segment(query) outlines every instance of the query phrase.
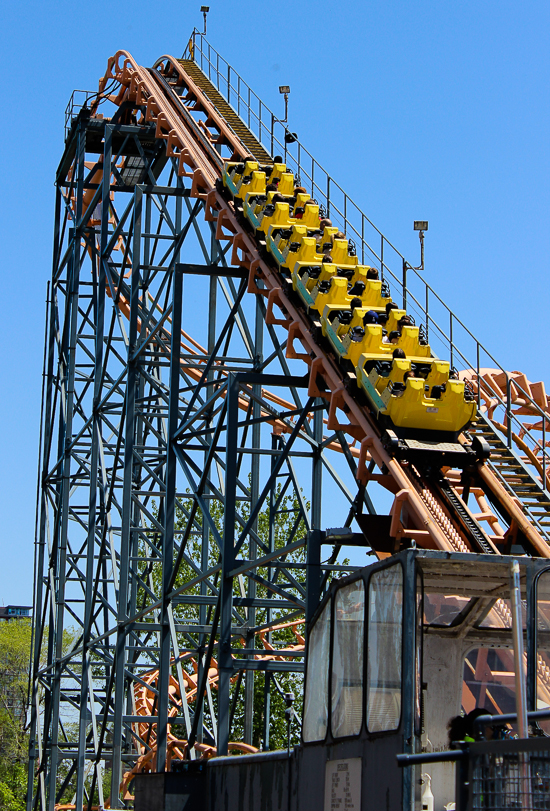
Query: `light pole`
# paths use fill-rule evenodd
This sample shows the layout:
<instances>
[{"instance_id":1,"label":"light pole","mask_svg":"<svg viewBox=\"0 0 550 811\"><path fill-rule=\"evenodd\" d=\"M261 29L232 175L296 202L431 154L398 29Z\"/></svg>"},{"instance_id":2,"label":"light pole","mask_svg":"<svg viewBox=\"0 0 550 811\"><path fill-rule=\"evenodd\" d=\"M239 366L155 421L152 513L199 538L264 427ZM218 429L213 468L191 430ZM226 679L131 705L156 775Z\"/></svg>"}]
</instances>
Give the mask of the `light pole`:
<instances>
[{"instance_id":1,"label":"light pole","mask_svg":"<svg viewBox=\"0 0 550 811\"><path fill-rule=\"evenodd\" d=\"M419 231L419 235L421 250L421 262L419 267L412 269L424 271L424 232L428 230L428 221L414 221L414 230Z\"/></svg>"},{"instance_id":2,"label":"light pole","mask_svg":"<svg viewBox=\"0 0 550 811\"><path fill-rule=\"evenodd\" d=\"M209 12L210 8L209 6L204 5L200 7L203 14L204 24L204 28L203 35L206 35L207 31L207 13Z\"/></svg>"},{"instance_id":3,"label":"light pole","mask_svg":"<svg viewBox=\"0 0 550 811\"><path fill-rule=\"evenodd\" d=\"M288 97L290 93L290 86L286 85L281 85L283 86L279 86L279 90L280 94L284 95L285 107L285 117L281 121L281 123L287 123L288 119Z\"/></svg>"}]
</instances>

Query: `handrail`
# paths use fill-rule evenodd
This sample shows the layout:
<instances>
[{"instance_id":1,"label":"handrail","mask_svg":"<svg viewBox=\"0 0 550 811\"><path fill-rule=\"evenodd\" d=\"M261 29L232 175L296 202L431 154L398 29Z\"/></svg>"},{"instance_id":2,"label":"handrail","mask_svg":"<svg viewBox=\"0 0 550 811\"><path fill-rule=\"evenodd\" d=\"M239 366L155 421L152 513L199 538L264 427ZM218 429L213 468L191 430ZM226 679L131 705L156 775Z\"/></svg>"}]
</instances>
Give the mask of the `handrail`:
<instances>
[{"instance_id":1,"label":"handrail","mask_svg":"<svg viewBox=\"0 0 550 811\"><path fill-rule=\"evenodd\" d=\"M481 728L496 723L513 723L517 721L517 713L506 713L508 714L494 715L487 714L478 716L474 721L474 732L480 734L481 734ZM547 719L550 719L550 708L527 712L527 718L529 722Z\"/></svg>"},{"instance_id":2,"label":"handrail","mask_svg":"<svg viewBox=\"0 0 550 811\"><path fill-rule=\"evenodd\" d=\"M183 57L194 60L266 149L273 156L276 147L283 152L286 164L293 169L301 184L308 186L328 217L339 223L347 234L359 243L362 263L368 255L378 264L382 278L390 277L400 290L404 307L423 320L427 337L435 333L438 344L450 353L451 367L456 363L476 373L479 408L483 389L505 410L505 422L507 427L506 444L511 449L514 443L512 425L520 426L522 435L527 434L535 456L541 454L542 487L547 490L547 473L550 469L550 451L546 447L546 425L549 420L547 413L514 381L516 386L530 403L534 416L542 418L542 446L525 424L519 421L512 411L511 382L509 374L432 287L318 162L288 128L288 124L279 120L235 70L217 51L200 31L194 29ZM490 388L479 372L490 364L507 376L506 401ZM471 352L461 351L455 337L460 333L473 343ZM388 259L388 252L393 253L394 259L401 267L401 276L391 269ZM438 317L434 315L434 306L439 307L448 323L448 328L441 325ZM416 295L412 284L418 283L419 291ZM379 247L374 248L374 241L379 242ZM490 362L482 363L482 357ZM290 135L292 143L287 142Z\"/></svg>"},{"instance_id":3,"label":"handrail","mask_svg":"<svg viewBox=\"0 0 550 811\"><path fill-rule=\"evenodd\" d=\"M409 753L397 754L396 758L398 766L402 767L420 764L455 761L464 759L468 757L468 745L461 742L464 746L464 748L434 752ZM509 714L493 715L488 714L479 716L474 720L474 733L476 736L476 740L482 740L482 727L497 723L513 723L517 721L517 713L507 713ZM532 711L527 713L528 720L531 722L550 718L550 709Z\"/></svg>"},{"instance_id":4,"label":"handrail","mask_svg":"<svg viewBox=\"0 0 550 811\"><path fill-rule=\"evenodd\" d=\"M396 754L397 765L401 767L409 766L419 764L445 762L463 760L468 757L468 748L462 749L458 749L438 751L436 752L410 753Z\"/></svg>"},{"instance_id":5,"label":"handrail","mask_svg":"<svg viewBox=\"0 0 550 811\"><path fill-rule=\"evenodd\" d=\"M88 103L91 98L97 97L97 91L91 91L75 89L72 93L67 104L65 111L65 121L64 130L66 139L70 131L72 122L76 115L80 110L89 106Z\"/></svg>"}]
</instances>

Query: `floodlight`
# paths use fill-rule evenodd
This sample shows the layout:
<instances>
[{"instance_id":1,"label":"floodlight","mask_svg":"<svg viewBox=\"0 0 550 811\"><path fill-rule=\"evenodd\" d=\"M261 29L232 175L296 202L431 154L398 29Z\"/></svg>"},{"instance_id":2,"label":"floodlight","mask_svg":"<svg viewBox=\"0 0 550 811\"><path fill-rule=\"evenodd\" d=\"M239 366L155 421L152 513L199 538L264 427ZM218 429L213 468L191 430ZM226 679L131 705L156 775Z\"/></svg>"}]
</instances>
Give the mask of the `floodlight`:
<instances>
[{"instance_id":1,"label":"floodlight","mask_svg":"<svg viewBox=\"0 0 550 811\"><path fill-rule=\"evenodd\" d=\"M201 7L201 11L203 14L204 24L204 28L203 35L206 35L207 31L207 13L209 12L210 8L209 6L203 5Z\"/></svg>"},{"instance_id":2,"label":"floodlight","mask_svg":"<svg viewBox=\"0 0 550 811\"><path fill-rule=\"evenodd\" d=\"M421 262L419 267L412 269L424 271L424 232L428 230L428 221L414 221L414 230L419 232L420 245L421 249Z\"/></svg>"},{"instance_id":3,"label":"floodlight","mask_svg":"<svg viewBox=\"0 0 550 811\"><path fill-rule=\"evenodd\" d=\"M288 96L290 92L290 86L286 85L280 85L279 88L279 93L284 95L285 107L285 117L281 121L281 123L286 123L288 120Z\"/></svg>"}]
</instances>

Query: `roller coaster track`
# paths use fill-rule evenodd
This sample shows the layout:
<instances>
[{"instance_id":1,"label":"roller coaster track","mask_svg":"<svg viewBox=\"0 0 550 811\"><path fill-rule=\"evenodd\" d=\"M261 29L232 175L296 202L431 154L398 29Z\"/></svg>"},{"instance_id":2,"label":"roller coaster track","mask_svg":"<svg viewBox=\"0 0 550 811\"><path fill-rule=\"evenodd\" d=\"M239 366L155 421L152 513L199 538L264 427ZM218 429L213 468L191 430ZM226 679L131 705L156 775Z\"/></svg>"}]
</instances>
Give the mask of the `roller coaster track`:
<instances>
[{"instance_id":1,"label":"roller coaster track","mask_svg":"<svg viewBox=\"0 0 550 811\"><path fill-rule=\"evenodd\" d=\"M546 541L550 541L550 523L549 506L550 473L546 459L546 449L550 446L546 432L550 424L550 399L546 394L543 382L531 383L518 371L506 376L499 370L481 370L481 383L479 387L483 404L478 416L478 422L470 428L469 435L481 435L491 447L491 455L488 464L495 476L511 497L520 501L525 512L531 522ZM506 400L506 389L510 387L512 409L510 414L524 419L524 423L517 430L506 413L502 423L494 415L499 403ZM531 447L525 440L527 432L540 434L538 441ZM461 377L469 379L477 389L477 379L472 373L464 372ZM508 433L512 441L509 446L506 441Z\"/></svg>"},{"instance_id":2,"label":"roller coaster track","mask_svg":"<svg viewBox=\"0 0 550 811\"><path fill-rule=\"evenodd\" d=\"M154 770L157 746L155 727L137 723L135 727L136 740L147 741L141 747L142 754L133 768L124 774L121 790L125 801L134 799L129 787L135 774ZM171 716L175 717L184 707L193 704L197 696L199 676L197 660L188 656L187 663L192 665L193 674L180 669L181 680L171 677L169 690L172 698ZM294 634L296 641L295 645L276 648L267 640L267 629L257 634L266 652L265 656L257 653L254 660L263 662L281 660L285 654L302 652L305 648L305 640L298 630L298 626L303 625L303 619L295 622L278 624L270 628L271 633L290 628ZM142 683L134 688L136 714L143 716L144 720L154 714L159 673L155 669L140 676ZM187 758L188 744L187 739L180 739L170 732L168 744L167 767L169 771L171 760L183 760ZM218 662L213 657L209 667L207 684L209 689L216 689L219 678ZM216 756L217 751L215 746L203 743L195 743L194 748L202 760ZM229 742L229 751L237 753L252 753L258 751L256 747L238 742Z\"/></svg>"},{"instance_id":3,"label":"roller coaster track","mask_svg":"<svg viewBox=\"0 0 550 811\"><path fill-rule=\"evenodd\" d=\"M230 159L237 160L251 154L261 161L270 161L270 153L192 57L183 60L163 55L151 69L140 66L127 51L119 51L110 59L96 95L90 99L90 122L100 121L99 104L107 100L131 116L132 123L147 130L154 124L154 140L164 144L166 157L173 163L178 177L188 179L191 199L199 202L218 242L227 244L230 264L246 281L248 293L262 302L267 327L286 330L286 358L307 365L307 396L320 399L325 405L326 448L340 449L338 442L331 442L332 434L345 434L349 439L348 453L355 458L357 483L363 487L374 481L393 493L390 534L397 549L413 543L421 547L460 552L508 553L517 542L530 554L550 558L549 468L547 431L550 426L550 402L541 383L530 383L523 375L495 370L465 369L460 376L468 380L479 402L477 421L469 427L466 438L481 437L491 446L491 458L463 473L449 469L436 476L411 464L394 459L381 441L380 430L357 396L348 376L314 335L303 310L295 304L278 272L266 261L265 252L224 193L220 181L223 166L222 147ZM212 654L204 685L198 685L199 662L191 656L183 659L194 672L178 668L179 679L169 678L170 718L185 710L203 689L216 689L221 675ZM149 294L139 302L138 334L159 338L165 358L170 360L171 318ZM296 416L295 405L264 388L261 415L269 419L277 434L307 433ZM111 265L108 292L120 318L130 318L132 289L126 281L130 268L128 243L118 236L122 260L118 269ZM158 749L156 726L136 721L132 727L141 752L134 767L123 774L123 791L128 798L130 781L136 772L151 769ZM158 670L143 671L133 689L136 716L152 717L160 686ZM188 377L199 385L209 368L209 350L181 329L181 351L198 357L196 369L187 369ZM82 219L93 225L103 173L99 165L92 178L93 184L82 203ZM266 630L275 631L279 627L274 619L259 636L266 653L256 657L268 661L290 652L288 647L274 648L266 638ZM169 731L166 745L167 761L185 756L190 744ZM252 386L241 388L237 407L249 414L253 401ZM216 754L214 745L190 743L203 758ZM71 180L71 133L62 166ZM65 203L76 212L78 203L68 188ZM550 674L539 667L539 676L550 692ZM494 605L503 624L507 623L505 605ZM296 652L303 644L295 623L288 623L297 638ZM226 370L214 361L213 368L220 378L227 378ZM119 221L113 211L111 219L115 241ZM232 743L233 748L251 752L246 744Z\"/></svg>"},{"instance_id":4,"label":"roller coaster track","mask_svg":"<svg viewBox=\"0 0 550 811\"><path fill-rule=\"evenodd\" d=\"M286 357L301 359L309 366L309 394L324 397L328 405L328 429L344 431L361 445L358 479L365 483L372 477L367 471L367 462L373 460L378 468L387 470L400 497L396 504L407 503L414 526L400 529L400 537L448 551L481 550L475 539L485 535L462 499L460 506L461 515L476 530L474 535L464 530L464 520L456 521L456 499L453 507L442 505L429 482L421 481L387 453L370 418L351 393L338 367L315 340L303 313L290 301L278 275L264 260L254 238L243 228L230 204L225 200L216 183L220 176L221 160L215 148L223 143L232 150L232 158L237 159L262 148L233 113L229 123L223 118L220 94L192 60L178 60L168 56L160 58L154 70L141 68L127 52L121 51L111 58L99 88L100 97L109 82L115 80L119 86L118 93L109 95L110 100L119 105L128 102L143 110L143 120L156 124L155 137L166 142L166 154L176 160L179 174L192 180L192 195L204 201L206 219L216 224L216 239L232 243L231 263L244 269L248 275L248 291L266 298L268 324L283 326L288 332ZM524 512L523 504L516 499L519 485L508 478L505 485L503 471L480 463L477 471L484 489L522 533L535 554L549 557L549 548L540 531L536 517ZM191 113L203 112L207 119L196 123ZM491 547L491 540L485 536L482 548ZM488 387L485 379L480 387L484 397ZM496 442L500 437L491 429L491 441ZM540 487L530 474L526 474L534 487ZM317 382L321 376L325 388L321 391ZM515 390L520 392L519 380Z\"/></svg>"}]
</instances>

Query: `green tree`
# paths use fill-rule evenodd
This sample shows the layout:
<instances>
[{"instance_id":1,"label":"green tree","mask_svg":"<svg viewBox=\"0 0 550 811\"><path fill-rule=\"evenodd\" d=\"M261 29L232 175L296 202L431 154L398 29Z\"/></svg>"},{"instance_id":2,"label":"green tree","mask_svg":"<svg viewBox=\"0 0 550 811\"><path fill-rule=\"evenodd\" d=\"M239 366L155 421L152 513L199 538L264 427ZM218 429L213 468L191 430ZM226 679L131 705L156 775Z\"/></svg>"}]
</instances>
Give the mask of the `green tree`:
<instances>
[{"instance_id":1,"label":"green tree","mask_svg":"<svg viewBox=\"0 0 550 811\"><path fill-rule=\"evenodd\" d=\"M26 720L28 705L28 682L32 629L30 620L19 619L0 622L0 808L4 811L23 811L25 805L28 753L28 733L26 729Z\"/></svg>"}]
</instances>

